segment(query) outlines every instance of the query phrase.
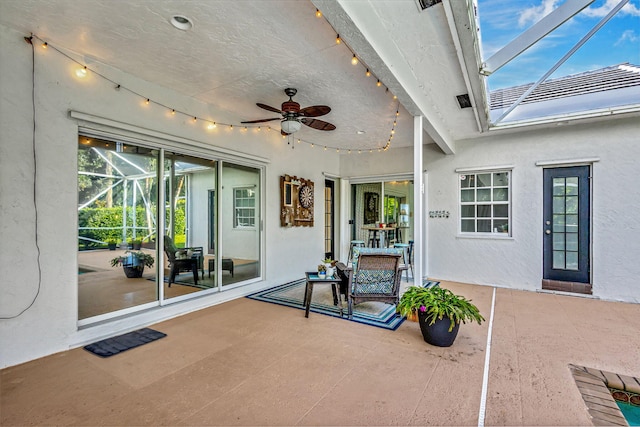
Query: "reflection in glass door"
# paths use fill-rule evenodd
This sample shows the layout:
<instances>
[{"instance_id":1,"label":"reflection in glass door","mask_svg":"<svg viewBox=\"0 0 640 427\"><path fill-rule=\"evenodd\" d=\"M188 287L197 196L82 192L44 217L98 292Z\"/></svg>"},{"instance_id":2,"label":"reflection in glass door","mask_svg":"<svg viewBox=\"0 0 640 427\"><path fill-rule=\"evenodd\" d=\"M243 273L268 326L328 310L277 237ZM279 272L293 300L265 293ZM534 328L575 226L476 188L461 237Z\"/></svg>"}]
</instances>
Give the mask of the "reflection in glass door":
<instances>
[{"instance_id":1,"label":"reflection in glass door","mask_svg":"<svg viewBox=\"0 0 640 427\"><path fill-rule=\"evenodd\" d=\"M261 205L260 195L261 179L260 169L224 162L222 166L221 181L219 192L221 200L220 221L219 225L221 257L215 259L215 268L221 280L223 286L260 277L261 267L260 251Z\"/></svg>"}]
</instances>

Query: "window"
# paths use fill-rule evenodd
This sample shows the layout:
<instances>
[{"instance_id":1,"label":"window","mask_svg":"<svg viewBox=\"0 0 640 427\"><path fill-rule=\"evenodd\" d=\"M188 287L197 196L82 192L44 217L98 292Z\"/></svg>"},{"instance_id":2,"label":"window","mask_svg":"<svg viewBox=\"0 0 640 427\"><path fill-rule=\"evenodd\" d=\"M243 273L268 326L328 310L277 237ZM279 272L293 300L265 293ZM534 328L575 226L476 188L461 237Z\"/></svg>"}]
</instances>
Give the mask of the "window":
<instances>
[{"instance_id":1,"label":"window","mask_svg":"<svg viewBox=\"0 0 640 427\"><path fill-rule=\"evenodd\" d=\"M460 174L460 229L462 233L510 234L510 171L499 171L491 172Z\"/></svg>"},{"instance_id":2,"label":"window","mask_svg":"<svg viewBox=\"0 0 640 427\"><path fill-rule=\"evenodd\" d=\"M255 216L256 212L255 207L255 189L252 187L239 187L234 189L234 228L242 228L246 227L255 228Z\"/></svg>"}]
</instances>

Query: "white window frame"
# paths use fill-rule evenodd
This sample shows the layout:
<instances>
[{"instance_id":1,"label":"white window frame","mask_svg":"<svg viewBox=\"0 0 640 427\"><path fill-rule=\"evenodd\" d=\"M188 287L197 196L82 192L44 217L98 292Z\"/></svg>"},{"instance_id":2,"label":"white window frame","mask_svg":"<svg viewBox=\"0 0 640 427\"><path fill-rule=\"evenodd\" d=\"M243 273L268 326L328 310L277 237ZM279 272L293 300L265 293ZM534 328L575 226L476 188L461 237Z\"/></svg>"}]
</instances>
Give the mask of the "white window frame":
<instances>
[{"instance_id":1,"label":"white window frame","mask_svg":"<svg viewBox=\"0 0 640 427\"><path fill-rule=\"evenodd\" d=\"M503 167L487 169L482 168L474 169L457 169L458 179L458 204L459 208L458 219L458 232L460 236L469 237L490 237L511 238L513 233L512 226L512 199L513 175L511 167ZM463 216L463 206L477 206L479 205L491 205L491 211L490 216L480 218L491 221L491 227L490 231L477 231L478 227L477 221L480 217L477 216L477 208L473 218L476 222L475 227L476 231L463 231L462 221L470 219ZM493 198L494 189L504 188L504 186L496 186L493 181L495 173L506 173L508 177L507 194L507 201L494 201ZM473 202L462 202L462 186L463 176L467 177L474 174L476 182L476 186L470 188L475 189ZM507 232L500 231L494 226L493 220L503 220L505 217L495 217L493 214L493 205L507 205ZM491 174L491 182L489 186L485 187L477 187L477 175ZM478 201L477 194L478 188L490 190L491 197L491 201Z\"/></svg>"},{"instance_id":2,"label":"white window frame","mask_svg":"<svg viewBox=\"0 0 640 427\"><path fill-rule=\"evenodd\" d=\"M256 195L255 186L238 186L233 188L233 204L234 220L233 227L236 229L256 229L255 221L256 223ZM254 200L253 207L242 206L238 206L237 200L239 200L237 196L237 191L242 191L244 190L249 190L253 191L253 197L247 197L242 200ZM240 218L244 219L249 218L253 218L253 225L244 225L239 222ZM252 212L253 214L249 216L238 216L238 210L242 210L244 212Z\"/></svg>"}]
</instances>

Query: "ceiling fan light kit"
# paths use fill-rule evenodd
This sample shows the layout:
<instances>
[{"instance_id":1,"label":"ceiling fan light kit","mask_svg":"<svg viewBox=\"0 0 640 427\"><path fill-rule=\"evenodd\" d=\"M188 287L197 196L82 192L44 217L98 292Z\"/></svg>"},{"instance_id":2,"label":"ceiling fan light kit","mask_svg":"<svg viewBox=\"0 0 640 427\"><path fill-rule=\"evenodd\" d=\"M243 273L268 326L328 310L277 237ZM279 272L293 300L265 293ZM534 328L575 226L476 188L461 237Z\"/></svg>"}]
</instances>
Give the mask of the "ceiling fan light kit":
<instances>
[{"instance_id":1,"label":"ceiling fan light kit","mask_svg":"<svg viewBox=\"0 0 640 427\"><path fill-rule=\"evenodd\" d=\"M283 135L290 135L300 130L303 124L314 129L326 131L335 130L335 125L321 120L307 118L321 116L327 114L331 111L330 107L323 105L318 105L306 107L301 109L299 103L293 101L292 97L297 93L297 89L293 88L285 88L285 94L290 97L288 101L283 102L280 109L261 103L255 104L259 107L268 111L280 113L283 118L276 118L262 119L240 122L243 124L251 124L279 120L281 120L281 131Z\"/></svg>"}]
</instances>

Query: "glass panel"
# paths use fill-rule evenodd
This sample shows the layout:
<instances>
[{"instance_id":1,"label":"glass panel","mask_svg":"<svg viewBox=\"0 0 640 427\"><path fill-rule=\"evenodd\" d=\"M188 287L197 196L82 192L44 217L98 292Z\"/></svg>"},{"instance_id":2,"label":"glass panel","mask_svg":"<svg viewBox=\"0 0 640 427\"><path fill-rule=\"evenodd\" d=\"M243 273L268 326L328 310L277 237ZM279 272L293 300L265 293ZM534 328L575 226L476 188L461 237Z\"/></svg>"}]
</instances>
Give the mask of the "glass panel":
<instances>
[{"instance_id":1,"label":"glass panel","mask_svg":"<svg viewBox=\"0 0 640 427\"><path fill-rule=\"evenodd\" d=\"M569 233L577 233L578 231L578 215L566 215L566 231Z\"/></svg>"},{"instance_id":2,"label":"glass panel","mask_svg":"<svg viewBox=\"0 0 640 427\"><path fill-rule=\"evenodd\" d=\"M475 220L462 220L461 223L461 231L464 232L475 232Z\"/></svg>"},{"instance_id":3,"label":"glass panel","mask_svg":"<svg viewBox=\"0 0 640 427\"><path fill-rule=\"evenodd\" d=\"M365 227L375 226L382 221L382 208L381 204L383 204L382 183L377 182L372 183L352 184L352 217L355 223L352 228L352 239L364 241L368 246L369 242L369 230ZM411 211L408 206L406 210L408 213L404 219L410 220Z\"/></svg>"},{"instance_id":4,"label":"glass panel","mask_svg":"<svg viewBox=\"0 0 640 427\"><path fill-rule=\"evenodd\" d=\"M571 251L578 251L578 234L576 233L567 233L566 236L566 250Z\"/></svg>"},{"instance_id":5,"label":"glass panel","mask_svg":"<svg viewBox=\"0 0 640 427\"><path fill-rule=\"evenodd\" d=\"M491 185L491 176L490 172L485 174L478 174L477 177L477 187L490 187Z\"/></svg>"},{"instance_id":6,"label":"glass panel","mask_svg":"<svg viewBox=\"0 0 640 427\"><path fill-rule=\"evenodd\" d=\"M578 197L576 196L567 196L566 199L566 213L573 214L577 214L578 212Z\"/></svg>"},{"instance_id":7,"label":"glass panel","mask_svg":"<svg viewBox=\"0 0 640 427\"><path fill-rule=\"evenodd\" d=\"M493 231L497 233L508 233L508 220L494 220L493 223Z\"/></svg>"},{"instance_id":8,"label":"glass panel","mask_svg":"<svg viewBox=\"0 0 640 427\"><path fill-rule=\"evenodd\" d=\"M477 216L480 217L491 217L491 205L477 205Z\"/></svg>"},{"instance_id":9,"label":"glass panel","mask_svg":"<svg viewBox=\"0 0 640 427\"><path fill-rule=\"evenodd\" d=\"M471 188L475 187L475 175L460 175L461 187L462 188Z\"/></svg>"},{"instance_id":10,"label":"glass panel","mask_svg":"<svg viewBox=\"0 0 640 427\"><path fill-rule=\"evenodd\" d=\"M553 250L565 250L565 234L563 233L554 233L553 236Z\"/></svg>"},{"instance_id":11,"label":"glass panel","mask_svg":"<svg viewBox=\"0 0 640 427\"><path fill-rule=\"evenodd\" d=\"M475 202L475 190L471 189L472 190L461 190L461 201L464 202Z\"/></svg>"},{"instance_id":12,"label":"glass panel","mask_svg":"<svg viewBox=\"0 0 640 427\"><path fill-rule=\"evenodd\" d=\"M563 251L553 251L553 268L556 269L565 269L565 252Z\"/></svg>"},{"instance_id":13,"label":"glass panel","mask_svg":"<svg viewBox=\"0 0 640 427\"><path fill-rule=\"evenodd\" d=\"M565 216L563 215L553 215L553 232L564 232L565 230Z\"/></svg>"},{"instance_id":14,"label":"glass panel","mask_svg":"<svg viewBox=\"0 0 640 427\"><path fill-rule=\"evenodd\" d=\"M491 220L478 220L478 232L491 232Z\"/></svg>"},{"instance_id":15,"label":"glass panel","mask_svg":"<svg viewBox=\"0 0 640 427\"><path fill-rule=\"evenodd\" d=\"M555 196L557 197L553 197L553 212L554 214L559 213L565 213L565 197L563 196Z\"/></svg>"},{"instance_id":16,"label":"glass panel","mask_svg":"<svg viewBox=\"0 0 640 427\"><path fill-rule=\"evenodd\" d=\"M212 264L215 269L220 264L220 270L212 274L220 277L223 286L259 277L261 273L260 244L260 198L261 194L259 169L225 162L222 166L222 179L220 184L222 211L220 228L223 252L220 260L215 259ZM233 195L233 190L241 190L246 199L244 207L237 212L237 218L230 215L224 215L232 206L225 206L225 201L231 202ZM234 227L234 222L239 225Z\"/></svg>"},{"instance_id":17,"label":"glass panel","mask_svg":"<svg viewBox=\"0 0 640 427\"><path fill-rule=\"evenodd\" d=\"M165 158L166 218L164 237L165 250L163 255L165 270L165 298L170 299L193 293L203 292L218 286L217 277L213 272L212 263L216 256L216 208L218 201L216 197L216 161L174 153L166 153Z\"/></svg>"},{"instance_id":18,"label":"glass panel","mask_svg":"<svg viewBox=\"0 0 640 427\"><path fill-rule=\"evenodd\" d=\"M78 140L77 166L78 170L78 319L85 319L153 302L158 300L158 286L154 284L156 261L155 243L157 200L157 152L147 148L81 136ZM153 265L144 264L145 260L141 257L128 254L129 250L143 253ZM112 259L117 264L112 266Z\"/></svg>"},{"instance_id":19,"label":"glass panel","mask_svg":"<svg viewBox=\"0 0 640 427\"><path fill-rule=\"evenodd\" d=\"M578 253L576 252L566 252L566 269L569 270L578 270Z\"/></svg>"},{"instance_id":20,"label":"glass panel","mask_svg":"<svg viewBox=\"0 0 640 427\"><path fill-rule=\"evenodd\" d=\"M391 225L395 224L397 228L395 232L388 232L386 237L385 244L391 246L395 243L407 243L413 239L413 233L411 209L413 198L413 182L409 180L404 181L394 181L384 182L384 188L385 200L389 200L386 206L386 223Z\"/></svg>"},{"instance_id":21,"label":"glass panel","mask_svg":"<svg viewBox=\"0 0 640 427\"><path fill-rule=\"evenodd\" d=\"M464 205L462 206L461 207L461 216L464 218L471 218L475 217L475 205Z\"/></svg>"},{"instance_id":22,"label":"glass panel","mask_svg":"<svg viewBox=\"0 0 640 427\"><path fill-rule=\"evenodd\" d=\"M505 186L505 187L509 185L509 174L506 172L502 172L500 173L494 173L493 176L493 185L496 187L501 186Z\"/></svg>"},{"instance_id":23,"label":"glass panel","mask_svg":"<svg viewBox=\"0 0 640 427\"><path fill-rule=\"evenodd\" d=\"M556 196L560 196L565 195L565 179L563 178L553 178L553 195Z\"/></svg>"},{"instance_id":24,"label":"glass panel","mask_svg":"<svg viewBox=\"0 0 640 427\"><path fill-rule=\"evenodd\" d=\"M491 201L491 189L478 189L477 192L477 197L478 201Z\"/></svg>"},{"instance_id":25,"label":"glass panel","mask_svg":"<svg viewBox=\"0 0 640 427\"><path fill-rule=\"evenodd\" d=\"M566 180L566 194L569 195L578 195L578 177L567 177Z\"/></svg>"},{"instance_id":26,"label":"glass panel","mask_svg":"<svg viewBox=\"0 0 640 427\"><path fill-rule=\"evenodd\" d=\"M496 204L498 205L493 205L493 216L498 218L502 217L504 218L508 218L508 205L504 204Z\"/></svg>"},{"instance_id":27,"label":"glass panel","mask_svg":"<svg viewBox=\"0 0 640 427\"><path fill-rule=\"evenodd\" d=\"M508 189L506 188L499 188L493 190L493 200L496 201L508 201Z\"/></svg>"}]
</instances>

